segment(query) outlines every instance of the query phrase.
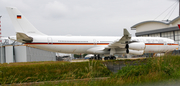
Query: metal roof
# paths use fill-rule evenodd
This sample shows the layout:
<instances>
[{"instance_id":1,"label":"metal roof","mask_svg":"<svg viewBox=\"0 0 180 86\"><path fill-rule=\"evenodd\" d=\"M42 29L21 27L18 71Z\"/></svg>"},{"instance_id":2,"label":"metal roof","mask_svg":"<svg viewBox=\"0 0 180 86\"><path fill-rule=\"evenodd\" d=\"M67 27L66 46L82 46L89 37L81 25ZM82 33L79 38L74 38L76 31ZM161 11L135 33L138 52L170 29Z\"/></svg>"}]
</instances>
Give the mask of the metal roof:
<instances>
[{"instance_id":1,"label":"metal roof","mask_svg":"<svg viewBox=\"0 0 180 86\"><path fill-rule=\"evenodd\" d=\"M145 21L141 22L132 26L131 29L136 30L133 28L137 28L136 27L146 23L153 22L160 23L168 25L173 23L177 20L180 19L180 16L177 17L171 21L170 20L166 21L153 21L155 20Z\"/></svg>"}]
</instances>

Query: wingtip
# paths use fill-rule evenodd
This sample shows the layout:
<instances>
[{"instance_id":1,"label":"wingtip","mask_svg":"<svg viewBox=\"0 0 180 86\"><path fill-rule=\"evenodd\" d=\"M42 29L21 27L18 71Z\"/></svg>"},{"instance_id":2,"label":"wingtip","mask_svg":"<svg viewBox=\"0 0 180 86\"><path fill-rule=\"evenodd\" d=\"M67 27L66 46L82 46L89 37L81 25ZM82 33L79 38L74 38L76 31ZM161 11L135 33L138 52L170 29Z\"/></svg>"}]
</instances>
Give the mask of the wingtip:
<instances>
[{"instance_id":1,"label":"wingtip","mask_svg":"<svg viewBox=\"0 0 180 86\"><path fill-rule=\"evenodd\" d=\"M125 27L124 29L124 35L128 35L130 38L131 35Z\"/></svg>"}]
</instances>

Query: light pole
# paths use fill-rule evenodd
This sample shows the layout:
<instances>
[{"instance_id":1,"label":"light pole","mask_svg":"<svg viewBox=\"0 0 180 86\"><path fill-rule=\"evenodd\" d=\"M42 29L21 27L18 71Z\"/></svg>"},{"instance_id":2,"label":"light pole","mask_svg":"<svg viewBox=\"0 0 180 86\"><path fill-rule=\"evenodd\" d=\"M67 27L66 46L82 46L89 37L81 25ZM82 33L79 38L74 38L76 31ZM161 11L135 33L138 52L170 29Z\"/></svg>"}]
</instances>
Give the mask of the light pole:
<instances>
[{"instance_id":1,"label":"light pole","mask_svg":"<svg viewBox=\"0 0 180 86\"><path fill-rule=\"evenodd\" d=\"M0 16L0 37L1 49L1 63L3 63L2 50L2 44L1 31L1 17L3 16Z\"/></svg>"},{"instance_id":2,"label":"light pole","mask_svg":"<svg viewBox=\"0 0 180 86\"><path fill-rule=\"evenodd\" d=\"M178 0L179 2L179 17L180 15L180 0Z\"/></svg>"}]
</instances>

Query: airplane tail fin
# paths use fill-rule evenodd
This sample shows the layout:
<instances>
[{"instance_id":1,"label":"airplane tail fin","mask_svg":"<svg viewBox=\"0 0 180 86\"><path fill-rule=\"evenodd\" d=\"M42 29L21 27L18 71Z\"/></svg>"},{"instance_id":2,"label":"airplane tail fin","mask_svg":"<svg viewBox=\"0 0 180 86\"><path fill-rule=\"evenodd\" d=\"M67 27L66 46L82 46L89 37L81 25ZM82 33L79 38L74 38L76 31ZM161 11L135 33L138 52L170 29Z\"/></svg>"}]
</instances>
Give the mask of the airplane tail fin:
<instances>
[{"instance_id":1,"label":"airplane tail fin","mask_svg":"<svg viewBox=\"0 0 180 86\"><path fill-rule=\"evenodd\" d=\"M46 35L42 33L35 28L25 17L25 16L22 15L22 14L17 8L13 7L6 7L6 8L11 19L13 24L17 34L19 31L19 33L23 33L27 35L31 35L29 36L34 35L32 36L37 35Z\"/></svg>"}]
</instances>

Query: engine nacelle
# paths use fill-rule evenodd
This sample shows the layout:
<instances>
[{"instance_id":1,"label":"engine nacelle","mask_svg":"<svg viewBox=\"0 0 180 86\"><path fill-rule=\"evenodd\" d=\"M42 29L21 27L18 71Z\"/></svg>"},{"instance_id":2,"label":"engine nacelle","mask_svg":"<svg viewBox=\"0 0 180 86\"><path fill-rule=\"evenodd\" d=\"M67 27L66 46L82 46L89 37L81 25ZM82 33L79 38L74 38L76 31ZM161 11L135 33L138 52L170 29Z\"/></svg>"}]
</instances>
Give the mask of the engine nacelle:
<instances>
[{"instance_id":1,"label":"engine nacelle","mask_svg":"<svg viewBox=\"0 0 180 86\"><path fill-rule=\"evenodd\" d=\"M132 50L130 49L125 51L127 52L125 53L130 54L139 55L143 55L144 54L144 50Z\"/></svg>"},{"instance_id":2,"label":"engine nacelle","mask_svg":"<svg viewBox=\"0 0 180 86\"><path fill-rule=\"evenodd\" d=\"M145 43L139 42L133 42L135 43L126 44L125 48L127 49L140 50L144 50L145 48Z\"/></svg>"}]
</instances>

